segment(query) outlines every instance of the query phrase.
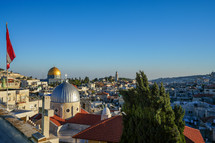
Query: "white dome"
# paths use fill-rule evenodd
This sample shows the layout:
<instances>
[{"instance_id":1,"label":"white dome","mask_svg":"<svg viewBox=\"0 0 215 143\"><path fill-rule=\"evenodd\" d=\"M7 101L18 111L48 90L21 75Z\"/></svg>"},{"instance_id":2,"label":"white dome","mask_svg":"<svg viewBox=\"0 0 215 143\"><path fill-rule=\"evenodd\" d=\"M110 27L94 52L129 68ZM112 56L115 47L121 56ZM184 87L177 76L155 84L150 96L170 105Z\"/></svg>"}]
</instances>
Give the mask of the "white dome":
<instances>
[{"instance_id":1,"label":"white dome","mask_svg":"<svg viewBox=\"0 0 215 143\"><path fill-rule=\"evenodd\" d=\"M66 82L63 82L63 83L56 87L52 93L51 98L51 102L60 103L69 103L76 102L80 101L80 96L78 91L73 85Z\"/></svg>"},{"instance_id":2,"label":"white dome","mask_svg":"<svg viewBox=\"0 0 215 143\"><path fill-rule=\"evenodd\" d=\"M106 119L111 117L111 114L109 109L106 105L102 112L101 119L102 120Z\"/></svg>"},{"instance_id":3,"label":"white dome","mask_svg":"<svg viewBox=\"0 0 215 143\"><path fill-rule=\"evenodd\" d=\"M102 112L102 115L109 115L110 113L110 111L108 107L105 107Z\"/></svg>"}]
</instances>

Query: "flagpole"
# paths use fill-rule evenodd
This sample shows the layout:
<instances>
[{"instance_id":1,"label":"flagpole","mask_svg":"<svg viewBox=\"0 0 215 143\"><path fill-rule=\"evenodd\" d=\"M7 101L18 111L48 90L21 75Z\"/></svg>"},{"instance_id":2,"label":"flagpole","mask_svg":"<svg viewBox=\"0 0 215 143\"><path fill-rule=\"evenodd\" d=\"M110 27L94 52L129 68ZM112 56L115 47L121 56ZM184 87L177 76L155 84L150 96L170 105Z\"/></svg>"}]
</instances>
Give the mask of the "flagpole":
<instances>
[{"instance_id":1,"label":"flagpole","mask_svg":"<svg viewBox=\"0 0 215 143\"><path fill-rule=\"evenodd\" d=\"M7 39L6 41L6 64L7 74L6 78L7 78L6 86L7 90L7 111L8 109L8 75L7 62ZM7 25L8 23L6 21L6 32L7 30Z\"/></svg>"},{"instance_id":2,"label":"flagpole","mask_svg":"<svg viewBox=\"0 0 215 143\"><path fill-rule=\"evenodd\" d=\"M7 111L8 109L8 68L7 70Z\"/></svg>"}]
</instances>

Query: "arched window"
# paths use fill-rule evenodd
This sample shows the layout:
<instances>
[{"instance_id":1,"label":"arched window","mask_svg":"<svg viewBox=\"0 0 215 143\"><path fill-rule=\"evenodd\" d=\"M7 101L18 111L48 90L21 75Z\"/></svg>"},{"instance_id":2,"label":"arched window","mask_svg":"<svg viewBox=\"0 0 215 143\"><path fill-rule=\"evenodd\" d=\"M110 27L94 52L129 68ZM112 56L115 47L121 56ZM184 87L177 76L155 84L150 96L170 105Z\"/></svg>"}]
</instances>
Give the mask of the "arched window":
<instances>
[{"instance_id":1,"label":"arched window","mask_svg":"<svg viewBox=\"0 0 215 143\"><path fill-rule=\"evenodd\" d=\"M73 105L71 108L71 113L73 117Z\"/></svg>"}]
</instances>

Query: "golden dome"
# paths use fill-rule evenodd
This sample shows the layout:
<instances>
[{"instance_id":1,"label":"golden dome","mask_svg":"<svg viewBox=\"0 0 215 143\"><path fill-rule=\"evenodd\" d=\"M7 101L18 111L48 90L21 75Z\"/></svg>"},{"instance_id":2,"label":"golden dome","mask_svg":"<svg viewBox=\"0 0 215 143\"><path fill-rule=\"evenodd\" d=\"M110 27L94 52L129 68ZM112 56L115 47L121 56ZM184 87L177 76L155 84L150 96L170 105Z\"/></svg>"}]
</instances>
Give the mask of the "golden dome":
<instances>
[{"instance_id":1,"label":"golden dome","mask_svg":"<svg viewBox=\"0 0 215 143\"><path fill-rule=\"evenodd\" d=\"M48 75L56 75L60 76L61 74L60 70L58 68L54 67L52 68L48 71Z\"/></svg>"}]
</instances>

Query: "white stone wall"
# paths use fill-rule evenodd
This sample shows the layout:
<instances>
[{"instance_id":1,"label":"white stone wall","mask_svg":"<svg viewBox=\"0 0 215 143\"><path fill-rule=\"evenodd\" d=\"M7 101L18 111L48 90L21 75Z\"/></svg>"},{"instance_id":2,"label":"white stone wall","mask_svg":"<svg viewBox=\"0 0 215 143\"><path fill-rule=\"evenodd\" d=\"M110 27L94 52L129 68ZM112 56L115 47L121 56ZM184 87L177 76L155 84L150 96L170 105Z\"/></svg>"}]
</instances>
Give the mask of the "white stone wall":
<instances>
[{"instance_id":1,"label":"white stone wall","mask_svg":"<svg viewBox=\"0 0 215 143\"><path fill-rule=\"evenodd\" d=\"M8 93L8 104L10 104L14 105L16 100L16 90L9 90ZM5 89L4 91L0 91L0 102L6 103L7 101L7 92Z\"/></svg>"}]
</instances>

